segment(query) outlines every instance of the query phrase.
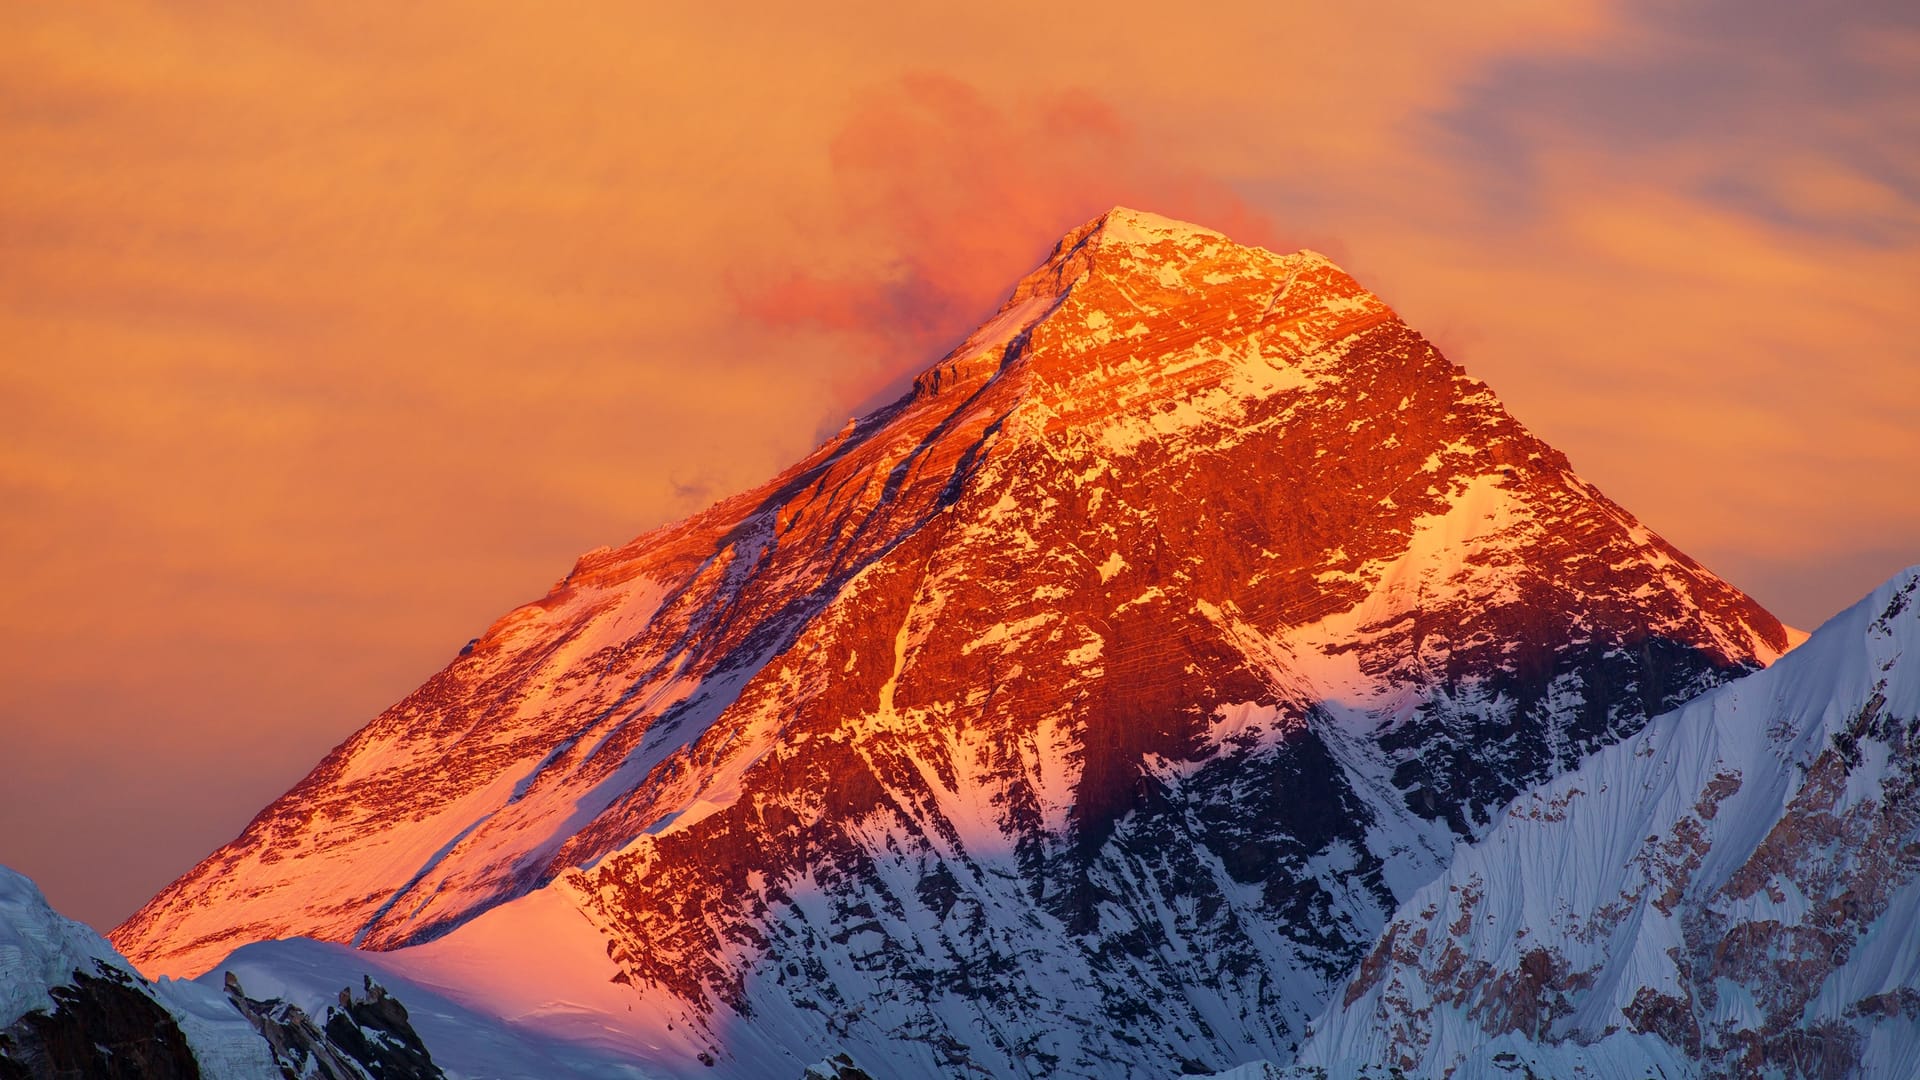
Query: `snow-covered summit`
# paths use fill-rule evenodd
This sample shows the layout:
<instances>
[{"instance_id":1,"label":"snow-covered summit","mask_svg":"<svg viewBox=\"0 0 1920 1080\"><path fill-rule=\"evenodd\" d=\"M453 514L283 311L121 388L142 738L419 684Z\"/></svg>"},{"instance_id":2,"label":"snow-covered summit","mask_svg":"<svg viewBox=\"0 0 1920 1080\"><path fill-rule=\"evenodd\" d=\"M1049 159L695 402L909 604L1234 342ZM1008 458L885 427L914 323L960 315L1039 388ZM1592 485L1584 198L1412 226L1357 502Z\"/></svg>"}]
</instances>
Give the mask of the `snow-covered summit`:
<instances>
[{"instance_id":1,"label":"snow-covered summit","mask_svg":"<svg viewBox=\"0 0 1920 1080\"><path fill-rule=\"evenodd\" d=\"M1213 230L1188 222L1123 206L1116 206L1088 224L1099 237L1103 245L1123 244L1137 246L1151 246L1168 241L1184 243L1196 240L1231 243L1225 236Z\"/></svg>"}]
</instances>

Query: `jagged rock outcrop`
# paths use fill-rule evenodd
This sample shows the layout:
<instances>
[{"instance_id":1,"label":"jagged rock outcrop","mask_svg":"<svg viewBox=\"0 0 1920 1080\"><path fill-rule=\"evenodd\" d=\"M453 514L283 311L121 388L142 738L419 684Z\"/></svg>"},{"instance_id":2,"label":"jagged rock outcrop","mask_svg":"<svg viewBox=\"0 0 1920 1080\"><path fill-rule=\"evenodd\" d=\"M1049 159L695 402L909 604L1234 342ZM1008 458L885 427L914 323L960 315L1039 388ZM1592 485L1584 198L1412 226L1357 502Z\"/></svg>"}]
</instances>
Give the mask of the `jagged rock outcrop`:
<instances>
[{"instance_id":1,"label":"jagged rock outcrop","mask_svg":"<svg viewBox=\"0 0 1920 1080\"><path fill-rule=\"evenodd\" d=\"M999 313L888 408L858 421L773 482L619 548L588 554L548 596L504 617L423 687L347 741L228 845L154 899L113 937L148 970L199 972L243 942L300 934L386 951L454 937L481 913L554 894L592 923L644 1016L671 1016L680 1064L706 1056L722 1071L789 1070L844 1048L881 1071L1004 1076L1116 1076L1285 1056L1403 897L1439 872L1456 838L1478 835L1506 801L1698 692L1767 663L1790 645L1778 620L1613 505L1373 295L1319 254L1274 254L1149 214L1118 209L1067 235Z\"/></svg>"},{"instance_id":2,"label":"jagged rock outcrop","mask_svg":"<svg viewBox=\"0 0 1920 1080\"><path fill-rule=\"evenodd\" d=\"M364 995L356 995L344 987L340 993L338 1009L329 1009L323 1029L328 1041L360 1065L372 1080L402 1080L407 1077L422 1080L443 1080L443 1071L434 1065L429 1051L410 1023L406 1007L372 979L363 979Z\"/></svg>"},{"instance_id":3,"label":"jagged rock outcrop","mask_svg":"<svg viewBox=\"0 0 1920 1080\"><path fill-rule=\"evenodd\" d=\"M364 981L365 996L355 996L350 989L341 989L337 1007L330 1006L318 1022L296 1004L276 999L257 1000L247 997L238 979L230 971L223 980L227 997L267 1043L285 1080L446 1080L411 1024L404 1006L369 978Z\"/></svg>"},{"instance_id":4,"label":"jagged rock outcrop","mask_svg":"<svg viewBox=\"0 0 1920 1080\"><path fill-rule=\"evenodd\" d=\"M841 1053L808 1067L801 1075L801 1080L874 1080L868 1073L858 1067L850 1056Z\"/></svg>"}]
</instances>

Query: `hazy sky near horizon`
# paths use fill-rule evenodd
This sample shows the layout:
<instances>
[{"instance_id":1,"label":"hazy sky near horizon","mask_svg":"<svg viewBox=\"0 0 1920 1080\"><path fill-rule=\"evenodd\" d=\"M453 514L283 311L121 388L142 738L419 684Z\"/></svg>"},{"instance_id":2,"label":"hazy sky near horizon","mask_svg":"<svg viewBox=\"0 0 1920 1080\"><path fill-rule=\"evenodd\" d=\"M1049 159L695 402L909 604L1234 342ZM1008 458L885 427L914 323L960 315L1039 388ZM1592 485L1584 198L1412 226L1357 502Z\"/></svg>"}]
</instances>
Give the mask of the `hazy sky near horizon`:
<instances>
[{"instance_id":1,"label":"hazy sky near horizon","mask_svg":"<svg viewBox=\"0 0 1920 1080\"><path fill-rule=\"evenodd\" d=\"M962 338L1066 229L1119 202L1185 218L1276 248L1315 247L1337 258L1638 517L1797 625L1814 626L1920 553L1920 8L1898 3L1225 4L1169 16L1165 4L872 5L151 3L76 0L0 9L0 679L0 861L36 876L57 906L104 929L239 829L340 740L424 679L502 612L545 591L585 549L618 542L768 477Z\"/></svg>"}]
</instances>

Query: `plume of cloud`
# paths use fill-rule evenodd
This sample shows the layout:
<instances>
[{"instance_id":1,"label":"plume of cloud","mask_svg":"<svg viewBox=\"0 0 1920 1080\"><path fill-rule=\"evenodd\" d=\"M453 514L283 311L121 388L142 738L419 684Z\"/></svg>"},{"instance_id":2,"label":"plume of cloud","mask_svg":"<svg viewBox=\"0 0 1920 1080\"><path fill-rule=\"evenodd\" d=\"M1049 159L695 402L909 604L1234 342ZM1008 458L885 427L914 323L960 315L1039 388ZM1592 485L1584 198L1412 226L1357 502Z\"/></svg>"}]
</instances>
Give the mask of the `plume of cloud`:
<instances>
[{"instance_id":1,"label":"plume of cloud","mask_svg":"<svg viewBox=\"0 0 1920 1080\"><path fill-rule=\"evenodd\" d=\"M939 355L992 312L1014 280L1038 263L1058 235L1115 205L1129 205L1204 223L1244 241L1276 246L1274 223L1225 184L1163 159L1116 107L1089 91L1065 92L1003 104L967 81L945 75L916 74L864 92L830 145L835 201L820 231L834 234L834 247L868 252L871 262L852 270L795 264L735 278L731 286L741 312L766 326L850 335L867 363L847 365L835 374L849 390L883 384L882 397Z\"/></svg>"}]
</instances>

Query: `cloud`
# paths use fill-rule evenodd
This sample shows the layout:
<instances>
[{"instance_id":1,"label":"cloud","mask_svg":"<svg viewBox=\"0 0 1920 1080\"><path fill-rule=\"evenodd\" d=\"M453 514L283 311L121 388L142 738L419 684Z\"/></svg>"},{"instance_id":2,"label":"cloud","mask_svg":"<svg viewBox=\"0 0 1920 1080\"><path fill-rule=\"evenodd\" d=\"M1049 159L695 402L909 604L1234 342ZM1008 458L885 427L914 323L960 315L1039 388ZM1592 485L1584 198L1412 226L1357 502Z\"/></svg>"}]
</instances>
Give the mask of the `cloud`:
<instances>
[{"instance_id":1,"label":"cloud","mask_svg":"<svg viewBox=\"0 0 1920 1080\"><path fill-rule=\"evenodd\" d=\"M1567 142L1627 162L1656 155L1661 164L1686 163L1681 173L1649 177L1664 187L1730 205L1778 224L1812 227L1858 225L1886 213L1888 200L1920 197L1920 118L1911 105L1920 89L1920 67L1904 61L1920 47L1920 8L1904 3L1870 2L1849 5L1844 18L1829 8L1783 0L1715 0L1697 5L1633 3L1620 47L1553 59L1517 53L1497 63L1435 118L1437 128L1451 138L1435 147L1490 180L1518 181L1482 187L1487 196L1508 208L1540 191L1542 155Z\"/></svg>"},{"instance_id":2,"label":"cloud","mask_svg":"<svg viewBox=\"0 0 1920 1080\"><path fill-rule=\"evenodd\" d=\"M1231 187L1166 159L1107 101L1087 90L1030 95L1002 103L969 82L947 75L917 74L865 91L830 144L834 195L814 234L868 254L868 265L848 271L819 271L800 260L735 279L732 290L742 313L773 328L826 331L851 336L865 352L866 364L839 371L844 386L893 385L929 364L992 312L1013 283L1042 259L1059 234L1115 205L1130 205L1209 224L1247 242L1281 246L1279 230L1268 215L1247 203Z\"/></svg>"}]
</instances>

